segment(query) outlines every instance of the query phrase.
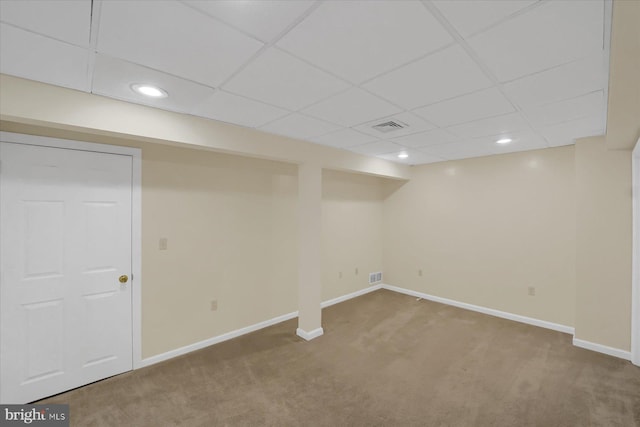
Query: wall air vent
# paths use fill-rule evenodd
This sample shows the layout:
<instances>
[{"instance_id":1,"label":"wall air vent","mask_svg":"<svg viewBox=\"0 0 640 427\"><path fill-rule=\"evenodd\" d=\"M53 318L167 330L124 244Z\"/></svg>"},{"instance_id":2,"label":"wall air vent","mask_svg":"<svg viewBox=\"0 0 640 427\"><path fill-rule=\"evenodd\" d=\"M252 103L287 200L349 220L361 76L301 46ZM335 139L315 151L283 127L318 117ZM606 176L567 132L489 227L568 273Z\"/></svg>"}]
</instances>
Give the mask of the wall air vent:
<instances>
[{"instance_id":1,"label":"wall air vent","mask_svg":"<svg viewBox=\"0 0 640 427\"><path fill-rule=\"evenodd\" d=\"M399 130L408 127L408 125L400 121L395 120L392 120L374 125L372 128L382 133L387 133Z\"/></svg>"},{"instance_id":2,"label":"wall air vent","mask_svg":"<svg viewBox=\"0 0 640 427\"><path fill-rule=\"evenodd\" d=\"M374 273L369 273L369 284L374 284L382 281L382 272L372 272Z\"/></svg>"}]
</instances>

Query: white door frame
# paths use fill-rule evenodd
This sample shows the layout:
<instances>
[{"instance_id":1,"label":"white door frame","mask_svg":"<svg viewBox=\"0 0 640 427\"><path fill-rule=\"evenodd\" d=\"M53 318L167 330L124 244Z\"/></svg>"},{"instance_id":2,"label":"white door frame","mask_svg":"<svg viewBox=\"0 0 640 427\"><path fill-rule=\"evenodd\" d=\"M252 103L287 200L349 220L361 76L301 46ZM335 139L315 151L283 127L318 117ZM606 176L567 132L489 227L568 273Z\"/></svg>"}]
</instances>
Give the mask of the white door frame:
<instances>
[{"instance_id":1,"label":"white door frame","mask_svg":"<svg viewBox=\"0 0 640 427\"><path fill-rule=\"evenodd\" d=\"M132 269L131 273L132 305L132 365L134 370L142 367L141 312L142 281L141 264L141 150L136 148L93 143L13 133L0 131L0 141L50 147L112 154L127 155L132 157L132 221L131 225L132 251Z\"/></svg>"},{"instance_id":2,"label":"white door frame","mask_svg":"<svg viewBox=\"0 0 640 427\"><path fill-rule=\"evenodd\" d=\"M633 364L640 366L640 139L639 137L632 154L632 192L633 214L632 218L633 226L632 273L632 319L631 358Z\"/></svg>"}]
</instances>

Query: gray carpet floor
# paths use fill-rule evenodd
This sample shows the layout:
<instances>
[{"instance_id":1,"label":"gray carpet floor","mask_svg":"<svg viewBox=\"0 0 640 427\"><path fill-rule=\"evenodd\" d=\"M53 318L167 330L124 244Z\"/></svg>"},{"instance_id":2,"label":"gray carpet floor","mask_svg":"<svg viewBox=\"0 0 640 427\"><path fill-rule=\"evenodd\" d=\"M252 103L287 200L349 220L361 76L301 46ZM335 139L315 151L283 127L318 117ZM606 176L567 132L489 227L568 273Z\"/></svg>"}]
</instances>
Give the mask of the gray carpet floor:
<instances>
[{"instance_id":1,"label":"gray carpet floor","mask_svg":"<svg viewBox=\"0 0 640 427\"><path fill-rule=\"evenodd\" d=\"M569 335L480 314L384 290L380 290L322 310L325 335L307 343L295 335L296 320L289 321L146 368L124 374L47 399L38 403L69 403L72 426L543 426L640 426L640 369L626 361L574 347Z\"/></svg>"}]
</instances>

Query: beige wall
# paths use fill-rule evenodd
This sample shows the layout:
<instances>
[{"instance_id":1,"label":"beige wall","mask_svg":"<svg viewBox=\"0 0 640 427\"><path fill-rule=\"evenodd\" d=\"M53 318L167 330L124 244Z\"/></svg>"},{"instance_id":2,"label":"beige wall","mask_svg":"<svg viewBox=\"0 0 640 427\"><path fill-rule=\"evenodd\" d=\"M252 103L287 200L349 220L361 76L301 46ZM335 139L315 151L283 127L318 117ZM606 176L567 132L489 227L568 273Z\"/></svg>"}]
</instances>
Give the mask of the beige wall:
<instances>
[{"instance_id":1,"label":"beige wall","mask_svg":"<svg viewBox=\"0 0 640 427\"><path fill-rule=\"evenodd\" d=\"M577 209L577 250L576 338L628 351L630 347L631 323L631 278L632 224L631 151L607 151L602 136L577 140L575 151L577 191L576 195Z\"/></svg>"},{"instance_id":2,"label":"beige wall","mask_svg":"<svg viewBox=\"0 0 640 427\"><path fill-rule=\"evenodd\" d=\"M387 283L442 297L570 326L574 325L575 287L575 218L574 147L557 148L425 165L413 168L412 179L387 197L384 203L384 258ZM536 287L536 296L528 296L528 286Z\"/></svg>"},{"instance_id":3,"label":"beige wall","mask_svg":"<svg viewBox=\"0 0 640 427\"><path fill-rule=\"evenodd\" d=\"M368 287L368 273L382 271L383 267L382 256L382 225L383 183L381 179L369 176L328 170L323 170L323 195L322 210L323 244L322 300L324 301L354 292Z\"/></svg>"},{"instance_id":4,"label":"beige wall","mask_svg":"<svg viewBox=\"0 0 640 427\"><path fill-rule=\"evenodd\" d=\"M607 129L606 142L608 149L616 149L631 150L640 136L640 77L640 24L640 1L614 0L613 7L609 80Z\"/></svg>"},{"instance_id":5,"label":"beige wall","mask_svg":"<svg viewBox=\"0 0 640 427\"><path fill-rule=\"evenodd\" d=\"M313 162L307 162L298 166L298 208L297 213L298 239L298 326L296 333L306 339L316 336L322 332L322 314L321 310L322 292L322 279L321 275L322 267L321 257L322 249L322 168Z\"/></svg>"},{"instance_id":6,"label":"beige wall","mask_svg":"<svg viewBox=\"0 0 640 427\"><path fill-rule=\"evenodd\" d=\"M143 325L143 358L157 354L297 310L297 290L296 167L285 164L167 147L144 145L143 150ZM160 251L157 244L160 237L168 237L168 251ZM218 301L218 311L210 311L210 300Z\"/></svg>"}]
</instances>

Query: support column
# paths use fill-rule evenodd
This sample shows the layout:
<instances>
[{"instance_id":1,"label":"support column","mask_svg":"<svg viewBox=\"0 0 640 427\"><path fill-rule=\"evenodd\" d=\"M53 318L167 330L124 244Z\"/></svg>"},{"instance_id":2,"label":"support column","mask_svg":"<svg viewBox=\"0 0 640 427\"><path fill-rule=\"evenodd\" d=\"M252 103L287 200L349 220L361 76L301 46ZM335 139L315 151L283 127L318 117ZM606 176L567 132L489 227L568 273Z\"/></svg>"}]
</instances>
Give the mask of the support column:
<instances>
[{"instance_id":1,"label":"support column","mask_svg":"<svg viewBox=\"0 0 640 427\"><path fill-rule=\"evenodd\" d=\"M324 334L321 325L321 253L322 237L321 232L322 218L321 214L322 190L322 169L319 164L305 163L298 166L298 230L299 238L298 261L298 322L297 335L308 341Z\"/></svg>"}]
</instances>

